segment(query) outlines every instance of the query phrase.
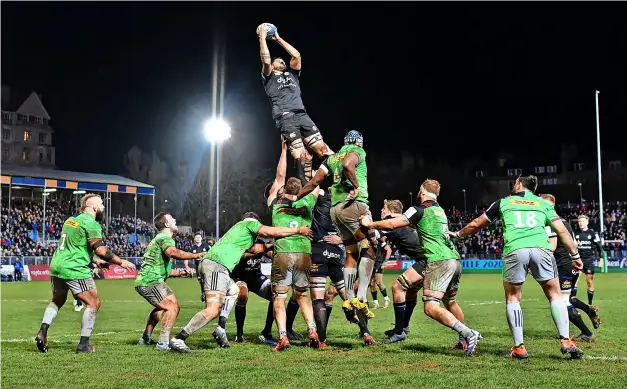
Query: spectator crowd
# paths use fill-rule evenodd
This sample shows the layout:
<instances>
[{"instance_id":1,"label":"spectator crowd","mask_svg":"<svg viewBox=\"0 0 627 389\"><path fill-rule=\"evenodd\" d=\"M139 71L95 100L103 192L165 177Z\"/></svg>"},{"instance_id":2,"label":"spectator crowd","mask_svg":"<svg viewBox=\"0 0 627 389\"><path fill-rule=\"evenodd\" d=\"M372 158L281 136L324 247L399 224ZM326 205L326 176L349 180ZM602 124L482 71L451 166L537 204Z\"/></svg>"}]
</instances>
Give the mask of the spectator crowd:
<instances>
[{"instance_id":1,"label":"spectator crowd","mask_svg":"<svg viewBox=\"0 0 627 389\"><path fill-rule=\"evenodd\" d=\"M51 256L56 248L54 243L45 248L42 243L43 207L41 203L20 199L14 199L9 210L7 200L2 200L1 225L2 238L0 251L3 257L12 256ZM113 216L108 231L104 237L106 242L116 254L125 257L139 257L143 255L145 248L153 233L153 228L149 222L128 216ZM605 205L603 216L605 231L605 249L610 251L609 256L627 256L626 238L627 224L627 202L612 202ZM499 258L502 252L503 238L502 224L497 222L466 240L455 242L462 257ZM48 241L58 241L64 221L75 212L73 202L50 200L47 204L45 229ZM560 215L570 222L573 228L577 228L576 220L579 215L587 215L590 219L590 227L598 231L598 222L599 210L597 206L585 203L580 205L559 206L557 210ZM447 210L451 230L457 230L484 212L486 208L477 208L476 211L466 212L459 210ZM176 234L177 245L180 249L190 251L194 236L188 234ZM107 231L105 226L102 231Z\"/></svg>"}]
</instances>

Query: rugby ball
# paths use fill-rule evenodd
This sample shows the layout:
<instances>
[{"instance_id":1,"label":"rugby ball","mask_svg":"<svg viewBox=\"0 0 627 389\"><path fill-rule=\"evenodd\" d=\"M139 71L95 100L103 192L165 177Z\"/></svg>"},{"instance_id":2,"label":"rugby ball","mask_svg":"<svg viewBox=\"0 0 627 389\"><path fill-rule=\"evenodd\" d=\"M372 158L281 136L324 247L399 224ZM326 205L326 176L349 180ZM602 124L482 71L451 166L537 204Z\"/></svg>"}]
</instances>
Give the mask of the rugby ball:
<instances>
[{"instance_id":1,"label":"rugby ball","mask_svg":"<svg viewBox=\"0 0 627 389\"><path fill-rule=\"evenodd\" d=\"M256 33L259 37L262 28L265 26L267 29L267 36L270 36L275 34L277 29L273 24L269 23L263 23L259 25L256 30Z\"/></svg>"}]
</instances>

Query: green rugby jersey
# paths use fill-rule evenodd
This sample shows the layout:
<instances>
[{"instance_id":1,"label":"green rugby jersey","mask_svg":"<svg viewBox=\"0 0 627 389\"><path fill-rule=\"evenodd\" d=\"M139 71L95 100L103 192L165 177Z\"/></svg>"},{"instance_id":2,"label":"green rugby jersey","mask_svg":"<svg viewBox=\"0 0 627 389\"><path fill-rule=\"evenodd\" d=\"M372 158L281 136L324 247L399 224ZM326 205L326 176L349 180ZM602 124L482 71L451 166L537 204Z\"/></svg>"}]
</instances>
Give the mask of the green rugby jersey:
<instances>
[{"instance_id":1,"label":"green rugby jersey","mask_svg":"<svg viewBox=\"0 0 627 389\"><path fill-rule=\"evenodd\" d=\"M525 248L543 248L551 251L549 239L545 230L545 226L552 226L552 222L560 219L552 206L541 198L528 191L524 191L496 201L486 211L484 215L490 223L497 219L501 219L503 225L504 235L504 242L503 257L518 249Z\"/></svg>"},{"instance_id":2,"label":"green rugby jersey","mask_svg":"<svg viewBox=\"0 0 627 389\"><path fill-rule=\"evenodd\" d=\"M327 174L333 174L333 183L331 193L331 198L332 206L345 201L349 193L353 188L352 184L344 174L342 163L345 157L351 152L358 155L359 161L355 169L356 178L360 189L358 196L355 200L363 203L368 204L368 188L367 177L366 154L365 150L361 147L351 144L343 146L337 153L330 156L324 161L321 166Z\"/></svg>"},{"instance_id":3,"label":"green rugby jersey","mask_svg":"<svg viewBox=\"0 0 627 389\"><path fill-rule=\"evenodd\" d=\"M297 228L305 225L312 226L312 219L313 209L316 203L316 197L310 194L293 203L283 199L275 199L272 205L272 225L275 227L284 227ZM311 242L307 237L300 235L294 235L284 238L276 239L274 247L276 253L304 253L311 254Z\"/></svg>"},{"instance_id":4,"label":"green rugby jersey","mask_svg":"<svg viewBox=\"0 0 627 389\"><path fill-rule=\"evenodd\" d=\"M237 223L229 229L223 237L219 239L211 249L203 258L209 259L224 266L231 272L240 261L243 254L247 250L252 246L257 236L257 232L263 226L258 220L251 218L247 218Z\"/></svg>"},{"instance_id":5,"label":"green rugby jersey","mask_svg":"<svg viewBox=\"0 0 627 389\"><path fill-rule=\"evenodd\" d=\"M58 246L53 255L50 266L50 275L59 278L71 280L83 279L92 277L92 273L89 265L94 254L94 251L89 243L93 239L102 239L102 228L92 215L82 212L79 216L68 218L64 223Z\"/></svg>"},{"instance_id":6,"label":"green rugby jersey","mask_svg":"<svg viewBox=\"0 0 627 389\"><path fill-rule=\"evenodd\" d=\"M409 208L404 214L410 223L416 225L416 230L418 234L420 247L424 252L427 262L434 262L455 259L459 259L460 256L446 232L448 231L448 220L444 211L437 202L428 200L420 205Z\"/></svg>"},{"instance_id":7,"label":"green rugby jersey","mask_svg":"<svg viewBox=\"0 0 627 389\"><path fill-rule=\"evenodd\" d=\"M146 249L141 266L135 281L135 286L150 286L164 282L169 277L173 263L170 257L165 254L166 249L175 246L175 241L167 232L160 232L151 241Z\"/></svg>"}]
</instances>

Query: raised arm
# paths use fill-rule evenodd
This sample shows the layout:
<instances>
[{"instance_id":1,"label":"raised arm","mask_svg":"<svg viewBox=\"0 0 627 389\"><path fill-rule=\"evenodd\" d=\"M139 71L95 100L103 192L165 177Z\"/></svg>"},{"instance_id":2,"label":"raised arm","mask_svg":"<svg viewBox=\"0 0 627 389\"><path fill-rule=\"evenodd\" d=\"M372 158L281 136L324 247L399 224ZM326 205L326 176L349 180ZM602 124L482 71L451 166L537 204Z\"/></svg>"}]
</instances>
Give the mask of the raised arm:
<instances>
[{"instance_id":1,"label":"raised arm","mask_svg":"<svg viewBox=\"0 0 627 389\"><path fill-rule=\"evenodd\" d=\"M280 158L277 167L275 179L270 189L269 195L267 200L267 204L269 207L277 196L279 189L285 185L286 178L287 160L287 143L285 139L281 136L282 145L282 149Z\"/></svg>"},{"instance_id":2,"label":"raised arm","mask_svg":"<svg viewBox=\"0 0 627 389\"><path fill-rule=\"evenodd\" d=\"M267 35L267 28L263 27L260 32L259 37L260 53L262 65L262 74L265 76L269 76L272 70L272 63L269 50L268 48L266 39Z\"/></svg>"},{"instance_id":3,"label":"raised arm","mask_svg":"<svg viewBox=\"0 0 627 389\"><path fill-rule=\"evenodd\" d=\"M323 164L316 172L314 176L299 192L296 196L289 200L296 201L302 198L316 189L324 180L329 171Z\"/></svg>"},{"instance_id":4,"label":"raised arm","mask_svg":"<svg viewBox=\"0 0 627 389\"><path fill-rule=\"evenodd\" d=\"M279 36L278 31L270 38L278 43L289 53L291 57L290 62L290 68L291 68L297 71L301 71L301 57L300 52Z\"/></svg>"}]
</instances>

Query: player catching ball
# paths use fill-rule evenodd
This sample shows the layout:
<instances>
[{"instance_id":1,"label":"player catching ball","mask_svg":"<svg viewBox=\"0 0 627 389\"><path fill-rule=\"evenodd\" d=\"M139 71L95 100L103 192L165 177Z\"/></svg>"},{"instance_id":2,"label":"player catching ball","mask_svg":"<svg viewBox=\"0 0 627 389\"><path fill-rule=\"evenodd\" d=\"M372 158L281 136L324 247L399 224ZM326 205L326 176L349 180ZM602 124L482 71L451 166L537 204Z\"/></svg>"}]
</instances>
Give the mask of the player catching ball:
<instances>
[{"instance_id":1,"label":"player catching ball","mask_svg":"<svg viewBox=\"0 0 627 389\"><path fill-rule=\"evenodd\" d=\"M306 153L305 145L320 158L333 154L332 150L326 145L318 128L308 115L304 106L301 96L301 89L299 80L301 68L301 55L296 49L280 37L274 26L265 23L258 27L261 60L262 64L262 79L265 91L271 102L273 119L283 138L287 140L291 154L296 162L299 177L302 182L307 182L304 175L311 176L311 162L306 160ZM267 38L277 42L290 54L291 58L288 67L283 59L279 57L271 58L267 43Z\"/></svg>"}]
</instances>

